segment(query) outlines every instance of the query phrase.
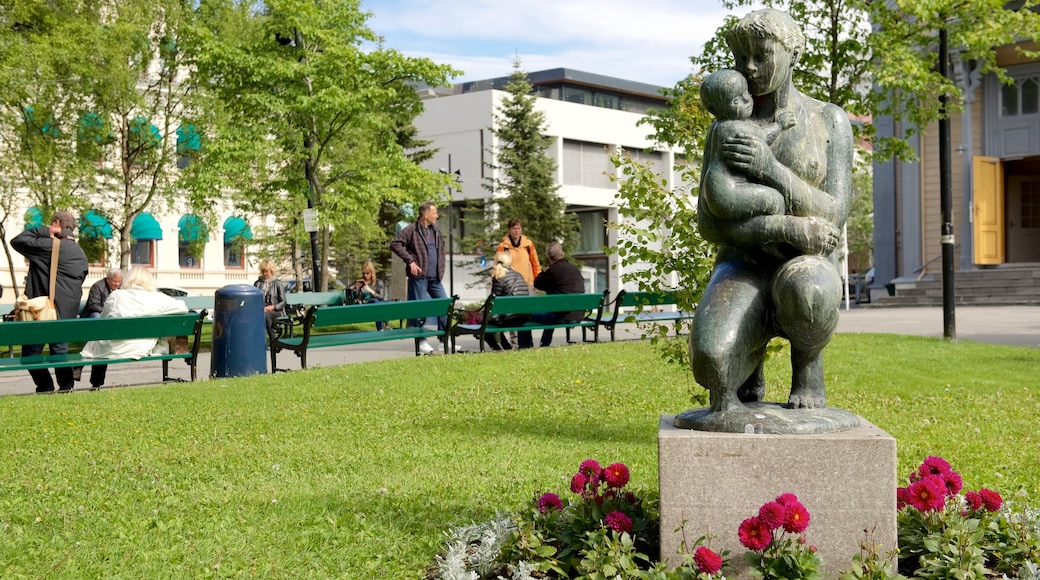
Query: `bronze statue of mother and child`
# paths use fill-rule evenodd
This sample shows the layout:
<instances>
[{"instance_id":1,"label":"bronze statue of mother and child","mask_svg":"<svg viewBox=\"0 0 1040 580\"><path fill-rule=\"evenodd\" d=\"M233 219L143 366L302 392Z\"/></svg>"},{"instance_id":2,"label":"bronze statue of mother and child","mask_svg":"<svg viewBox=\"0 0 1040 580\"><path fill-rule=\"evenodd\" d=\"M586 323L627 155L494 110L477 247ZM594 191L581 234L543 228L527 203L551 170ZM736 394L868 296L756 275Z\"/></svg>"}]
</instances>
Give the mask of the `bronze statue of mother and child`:
<instances>
[{"instance_id":1,"label":"bronze statue of mother and child","mask_svg":"<svg viewBox=\"0 0 1040 580\"><path fill-rule=\"evenodd\" d=\"M710 407L680 413L675 420L676 427L718 432L813 433L845 430L859 425L856 415L826 406L822 354L837 327L842 289L836 254L850 206L853 136L850 121L842 108L804 95L793 85L792 74L806 42L800 28L787 13L765 8L748 14L728 33L727 40L734 57L735 70L719 70L705 79L701 87L702 101L716 118L706 137L697 220L702 237L718 245L715 268L698 307L690 342L691 365L696 381L710 391ZM784 337L791 342L791 391L786 405L765 403L764 357L770 339Z\"/></svg>"}]
</instances>

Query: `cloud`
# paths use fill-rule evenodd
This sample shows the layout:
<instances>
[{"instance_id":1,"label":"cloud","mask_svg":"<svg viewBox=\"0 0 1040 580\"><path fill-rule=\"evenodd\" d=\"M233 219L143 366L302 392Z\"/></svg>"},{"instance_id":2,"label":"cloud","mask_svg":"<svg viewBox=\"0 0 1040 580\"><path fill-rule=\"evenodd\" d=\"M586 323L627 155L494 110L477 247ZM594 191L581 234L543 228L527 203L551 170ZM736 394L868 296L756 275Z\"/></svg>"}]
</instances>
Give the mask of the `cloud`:
<instances>
[{"instance_id":1,"label":"cloud","mask_svg":"<svg viewBox=\"0 0 1040 580\"><path fill-rule=\"evenodd\" d=\"M456 81L473 80L509 75L514 56L520 56L522 69L531 71L563 67L671 87L691 71L689 56L701 51L705 43L722 23L727 12L716 0L628 2L617 0L515 0L508 2L485 0L455 0L443 3L413 0L366 0L362 7L374 14L369 25L386 40L386 45L411 56L421 56L462 69L466 73Z\"/></svg>"}]
</instances>

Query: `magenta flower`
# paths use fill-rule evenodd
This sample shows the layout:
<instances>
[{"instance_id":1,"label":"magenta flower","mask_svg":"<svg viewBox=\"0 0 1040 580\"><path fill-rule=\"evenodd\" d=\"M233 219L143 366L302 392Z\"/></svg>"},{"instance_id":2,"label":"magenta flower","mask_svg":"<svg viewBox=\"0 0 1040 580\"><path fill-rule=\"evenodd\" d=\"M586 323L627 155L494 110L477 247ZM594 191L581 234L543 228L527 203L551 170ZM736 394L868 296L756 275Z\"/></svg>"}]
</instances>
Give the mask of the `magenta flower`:
<instances>
[{"instance_id":1,"label":"magenta flower","mask_svg":"<svg viewBox=\"0 0 1040 580\"><path fill-rule=\"evenodd\" d=\"M908 502L917 509L923 512L933 510L938 510L943 507L945 494L945 487L940 476L936 475L929 475L911 484L908 489L909 498Z\"/></svg>"},{"instance_id":2,"label":"magenta flower","mask_svg":"<svg viewBox=\"0 0 1040 580\"><path fill-rule=\"evenodd\" d=\"M1002 505L1002 498L998 492L985 488L981 488L978 492L983 505L987 511L994 512L998 511Z\"/></svg>"},{"instance_id":3,"label":"magenta flower","mask_svg":"<svg viewBox=\"0 0 1040 580\"><path fill-rule=\"evenodd\" d=\"M784 530L790 533L803 533L808 526L810 521L810 515L806 508L799 501L786 505L786 517L783 526Z\"/></svg>"},{"instance_id":4,"label":"magenta flower","mask_svg":"<svg viewBox=\"0 0 1040 580\"><path fill-rule=\"evenodd\" d=\"M753 517L744 520L740 525L738 529L738 536L742 545L751 550L756 551L761 551L766 549L769 545L772 539L772 533L767 524L757 517Z\"/></svg>"},{"instance_id":5,"label":"magenta flower","mask_svg":"<svg viewBox=\"0 0 1040 580\"><path fill-rule=\"evenodd\" d=\"M718 572L721 568L722 564L722 560L720 556L710 549L704 546L699 546L695 552L694 559L700 573L712 575Z\"/></svg>"},{"instance_id":6,"label":"magenta flower","mask_svg":"<svg viewBox=\"0 0 1040 580\"><path fill-rule=\"evenodd\" d=\"M764 503L764 505L759 509L758 517L772 530L776 529L782 526L786 520L787 508L783 505L775 501Z\"/></svg>"},{"instance_id":7,"label":"magenta flower","mask_svg":"<svg viewBox=\"0 0 1040 580\"><path fill-rule=\"evenodd\" d=\"M953 496L958 494L961 490L963 486L963 481L960 475L952 469L941 474L947 496Z\"/></svg>"},{"instance_id":8,"label":"magenta flower","mask_svg":"<svg viewBox=\"0 0 1040 580\"><path fill-rule=\"evenodd\" d=\"M897 506L897 510L901 510L907 505L909 505L909 492L907 487L899 487L896 491Z\"/></svg>"},{"instance_id":9,"label":"magenta flower","mask_svg":"<svg viewBox=\"0 0 1040 580\"><path fill-rule=\"evenodd\" d=\"M619 488L623 487L629 482L630 476L629 470L625 464L617 462L608 466L604 471L604 478L608 486L614 488Z\"/></svg>"},{"instance_id":10,"label":"magenta flower","mask_svg":"<svg viewBox=\"0 0 1040 580\"><path fill-rule=\"evenodd\" d=\"M784 493L776 497L774 501L786 507L789 503L800 503L798 498L795 494L791 493Z\"/></svg>"},{"instance_id":11,"label":"magenta flower","mask_svg":"<svg viewBox=\"0 0 1040 580\"><path fill-rule=\"evenodd\" d=\"M918 469L918 473L922 476L933 475L940 475L951 470L950 464L945 460L936 456L928 456L922 463Z\"/></svg>"},{"instance_id":12,"label":"magenta flower","mask_svg":"<svg viewBox=\"0 0 1040 580\"><path fill-rule=\"evenodd\" d=\"M608 528L620 533L630 532L632 528L632 521L628 516L621 512L615 510L606 515L605 520Z\"/></svg>"},{"instance_id":13,"label":"magenta flower","mask_svg":"<svg viewBox=\"0 0 1040 580\"><path fill-rule=\"evenodd\" d=\"M584 474L589 481L598 482L601 476L602 469L599 463L593 459L585 459L580 465L578 472Z\"/></svg>"},{"instance_id":14,"label":"magenta flower","mask_svg":"<svg viewBox=\"0 0 1040 580\"><path fill-rule=\"evenodd\" d=\"M553 493L544 493L537 501L537 506L540 513L546 513L552 510L562 510L563 508L562 502L558 495Z\"/></svg>"},{"instance_id":15,"label":"magenta flower","mask_svg":"<svg viewBox=\"0 0 1040 580\"><path fill-rule=\"evenodd\" d=\"M570 485L570 491L577 494L581 494L583 491L587 480L584 474L579 471L572 478Z\"/></svg>"},{"instance_id":16,"label":"magenta flower","mask_svg":"<svg viewBox=\"0 0 1040 580\"><path fill-rule=\"evenodd\" d=\"M968 491L964 496L967 504L972 511L977 511L981 509L983 505L982 498L979 493L972 491Z\"/></svg>"}]
</instances>

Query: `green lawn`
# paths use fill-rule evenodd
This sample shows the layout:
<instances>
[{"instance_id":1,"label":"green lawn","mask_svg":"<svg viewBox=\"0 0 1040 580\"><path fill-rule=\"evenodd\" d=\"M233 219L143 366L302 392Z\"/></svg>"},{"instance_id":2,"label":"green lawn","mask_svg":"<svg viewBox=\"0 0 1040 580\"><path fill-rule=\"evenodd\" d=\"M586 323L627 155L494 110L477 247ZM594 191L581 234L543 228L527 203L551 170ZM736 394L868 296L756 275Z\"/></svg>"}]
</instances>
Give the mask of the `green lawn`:
<instances>
[{"instance_id":1,"label":"green lawn","mask_svg":"<svg viewBox=\"0 0 1040 580\"><path fill-rule=\"evenodd\" d=\"M659 416L687 409L696 386L687 371L661 362L649 344L626 342L515 352L399 359L257 377L52 396L0 398L0 578L186 578L209 577L419 578L451 526L485 519L498 510L513 510L540 491L564 492L574 467L585 457L628 463L636 484L656 485L656 432ZM1040 441L1036 433L1040 411L1040 350L882 335L841 335L831 344L826 361L829 404L859 413L897 438L901 474L932 453L948 459L970 487L989 486L1012 498L1017 490L1035 499L1040 491ZM779 357L770 360L770 400L782 398L786 361Z\"/></svg>"}]
</instances>

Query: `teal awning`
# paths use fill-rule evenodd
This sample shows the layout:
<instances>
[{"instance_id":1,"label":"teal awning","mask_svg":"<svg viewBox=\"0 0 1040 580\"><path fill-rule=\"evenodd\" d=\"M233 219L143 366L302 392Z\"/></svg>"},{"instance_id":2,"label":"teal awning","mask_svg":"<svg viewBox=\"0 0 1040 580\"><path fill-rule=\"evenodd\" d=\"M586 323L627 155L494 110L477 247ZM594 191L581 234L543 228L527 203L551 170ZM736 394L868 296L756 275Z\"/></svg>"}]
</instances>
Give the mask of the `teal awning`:
<instances>
[{"instance_id":1,"label":"teal awning","mask_svg":"<svg viewBox=\"0 0 1040 580\"><path fill-rule=\"evenodd\" d=\"M224 233L224 243L229 244L234 242L239 238L250 240L254 238L249 226L244 219L237 217L230 217L223 223Z\"/></svg>"},{"instance_id":2,"label":"teal awning","mask_svg":"<svg viewBox=\"0 0 1040 580\"><path fill-rule=\"evenodd\" d=\"M42 213L37 207L30 207L24 215L26 229L30 229L46 225L44 222L44 218Z\"/></svg>"},{"instance_id":3,"label":"teal awning","mask_svg":"<svg viewBox=\"0 0 1040 580\"><path fill-rule=\"evenodd\" d=\"M93 210L89 210L80 218L79 223L80 237L87 239L100 239L98 238L112 239L113 235L113 229L108 219L102 215Z\"/></svg>"},{"instance_id":4,"label":"teal awning","mask_svg":"<svg viewBox=\"0 0 1040 580\"><path fill-rule=\"evenodd\" d=\"M176 152L180 155L190 155L199 151L201 144L200 136L193 125L189 124L179 126L176 132L177 137Z\"/></svg>"},{"instance_id":5,"label":"teal awning","mask_svg":"<svg viewBox=\"0 0 1040 580\"><path fill-rule=\"evenodd\" d=\"M178 238L179 242L192 242L200 240L207 242L209 241L208 233L208 227L204 221L192 214L185 214L179 219L178 226L179 231Z\"/></svg>"},{"instance_id":6,"label":"teal awning","mask_svg":"<svg viewBox=\"0 0 1040 580\"><path fill-rule=\"evenodd\" d=\"M161 225L150 213L144 212L137 215L133 221L130 234L136 240L163 240Z\"/></svg>"}]
</instances>

